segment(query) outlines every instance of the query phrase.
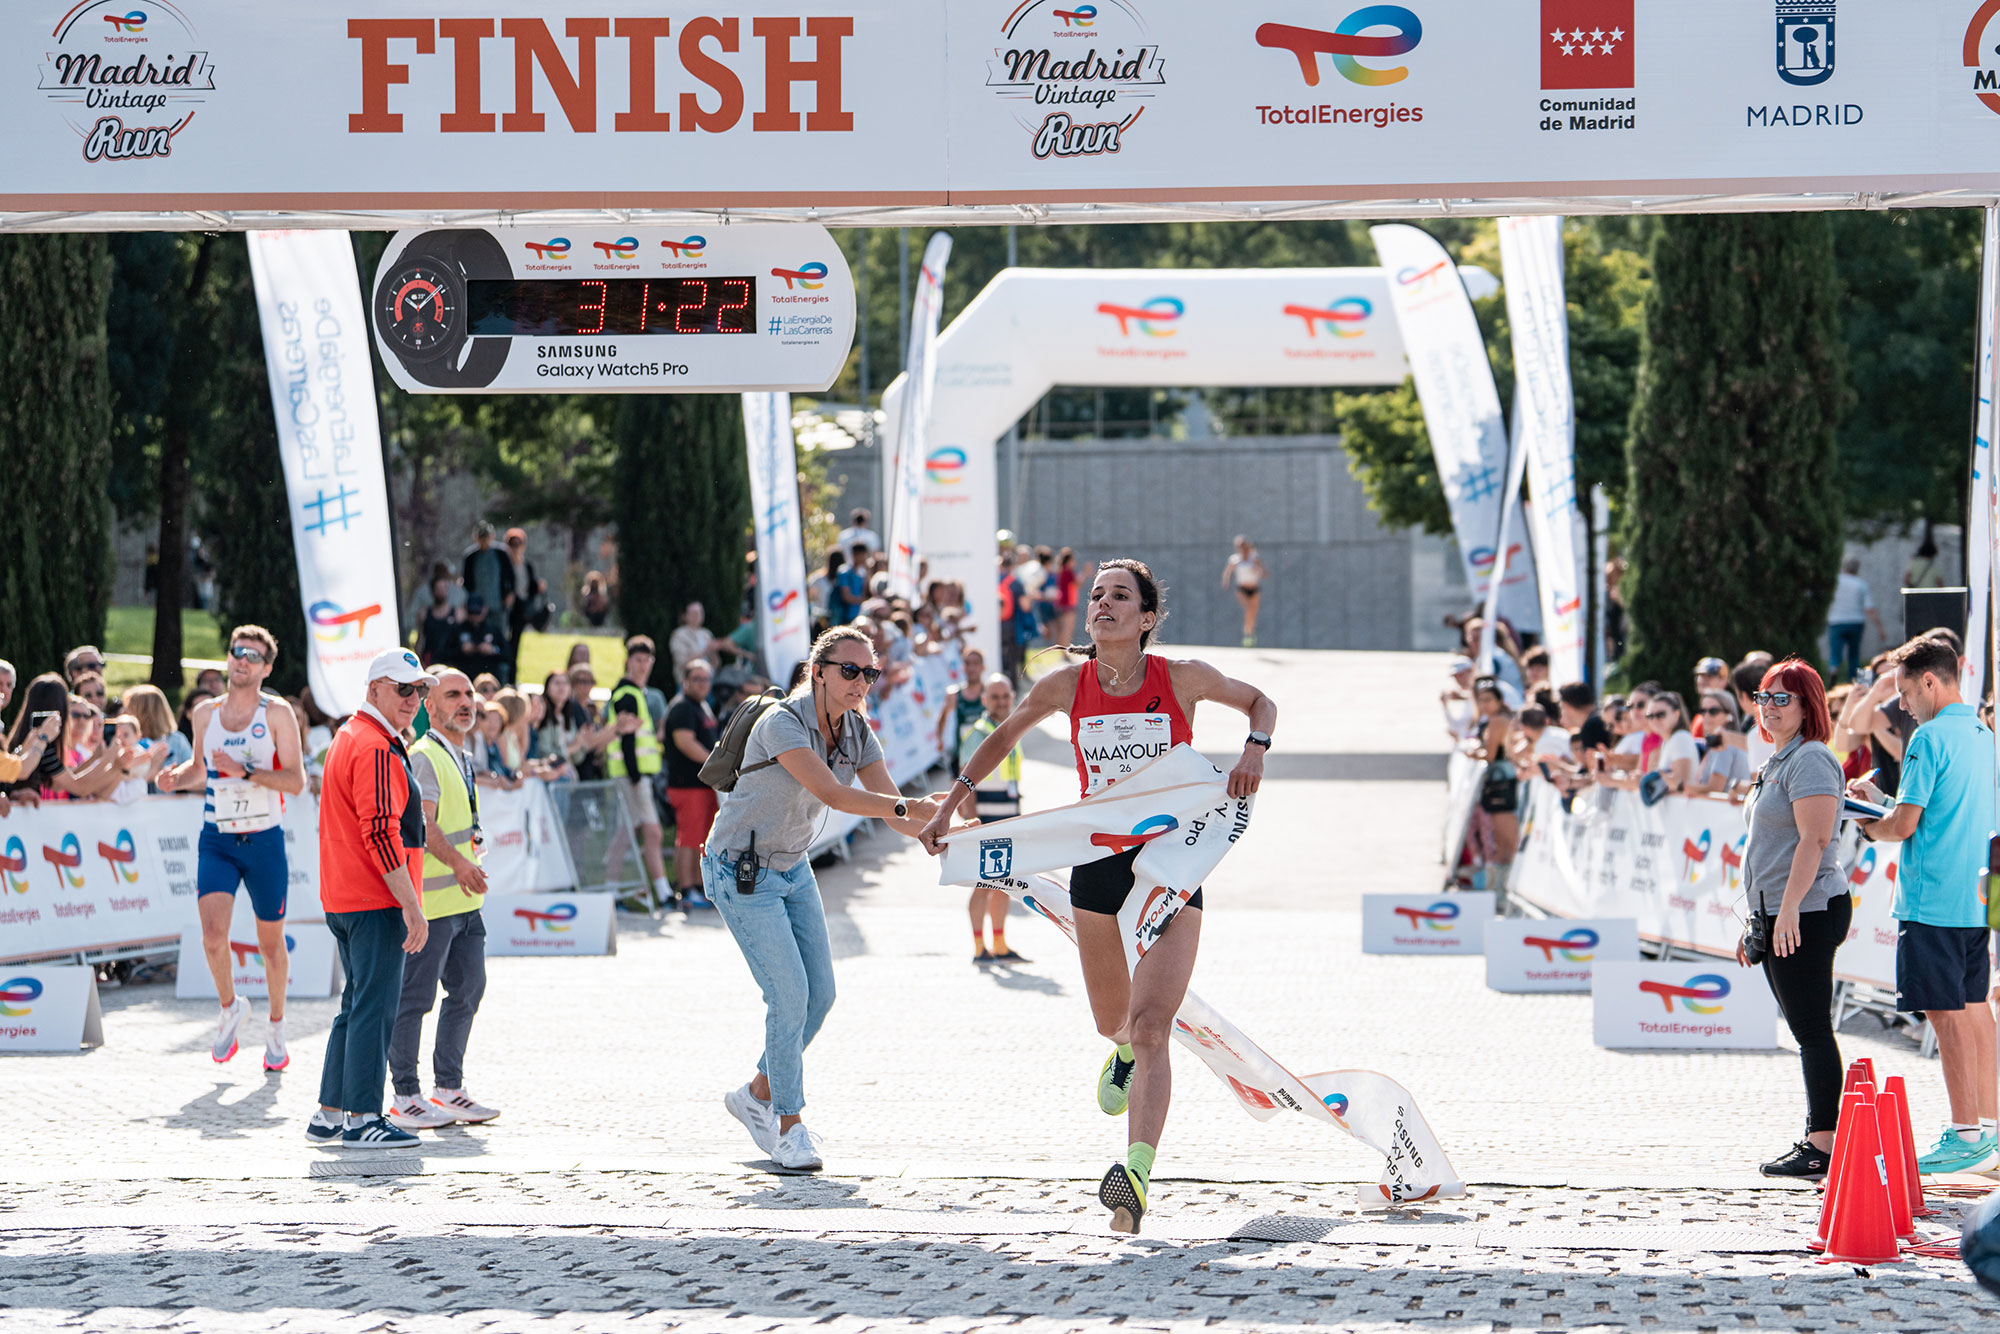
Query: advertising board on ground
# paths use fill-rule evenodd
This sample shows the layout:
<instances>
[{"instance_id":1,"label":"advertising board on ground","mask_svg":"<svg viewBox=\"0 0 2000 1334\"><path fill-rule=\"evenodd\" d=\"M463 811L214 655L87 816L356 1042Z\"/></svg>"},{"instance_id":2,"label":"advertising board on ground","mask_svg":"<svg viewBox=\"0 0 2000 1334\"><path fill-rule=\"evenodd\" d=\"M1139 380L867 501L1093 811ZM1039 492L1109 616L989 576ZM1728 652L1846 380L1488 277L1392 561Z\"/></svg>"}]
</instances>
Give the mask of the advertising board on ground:
<instances>
[{"instance_id":1,"label":"advertising board on ground","mask_svg":"<svg viewBox=\"0 0 2000 1334\"><path fill-rule=\"evenodd\" d=\"M1595 919L1587 920L1498 918L1485 927L1486 980L1489 988L1504 992L1590 992L1594 969L1602 963L1639 961L1637 925L1632 919Z\"/></svg>"},{"instance_id":2,"label":"advertising board on ground","mask_svg":"<svg viewBox=\"0 0 2000 1334\"><path fill-rule=\"evenodd\" d=\"M0 965L0 1052L69 1051L103 1044L100 1004L93 967L68 965Z\"/></svg>"},{"instance_id":3,"label":"advertising board on ground","mask_svg":"<svg viewBox=\"0 0 2000 1334\"><path fill-rule=\"evenodd\" d=\"M1366 894L1362 900L1363 953L1385 954L1480 955L1484 949L1486 930L1494 919L1494 895L1487 891L1428 895Z\"/></svg>"},{"instance_id":4,"label":"advertising board on ground","mask_svg":"<svg viewBox=\"0 0 2000 1334\"><path fill-rule=\"evenodd\" d=\"M485 952L489 955L604 955L617 953L613 896L606 894L489 894L481 908L487 930Z\"/></svg>"},{"instance_id":5,"label":"advertising board on ground","mask_svg":"<svg viewBox=\"0 0 2000 1334\"><path fill-rule=\"evenodd\" d=\"M1761 973L1732 963L1679 961L1602 963L1595 968L1592 989L1595 1045L1608 1048L1771 1049L1777 1047L1777 1005Z\"/></svg>"}]
</instances>

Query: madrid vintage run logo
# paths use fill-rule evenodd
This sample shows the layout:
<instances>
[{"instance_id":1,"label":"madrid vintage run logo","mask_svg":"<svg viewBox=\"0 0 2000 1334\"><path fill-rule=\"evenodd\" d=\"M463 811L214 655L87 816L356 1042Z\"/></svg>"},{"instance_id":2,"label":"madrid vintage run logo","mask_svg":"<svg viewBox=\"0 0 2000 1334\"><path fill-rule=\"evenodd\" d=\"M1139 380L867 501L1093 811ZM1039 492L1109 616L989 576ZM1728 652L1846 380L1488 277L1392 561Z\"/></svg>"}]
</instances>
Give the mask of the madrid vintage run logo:
<instances>
[{"instance_id":1,"label":"madrid vintage run logo","mask_svg":"<svg viewBox=\"0 0 2000 1334\"><path fill-rule=\"evenodd\" d=\"M180 8L160 0L85 0L64 12L55 23L38 67L38 89L78 136L81 156L92 163L170 157L175 140L214 91L213 68L192 23Z\"/></svg>"},{"instance_id":2,"label":"madrid vintage run logo","mask_svg":"<svg viewBox=\"0 0 2000 1334\"><path fill-rule=\"evenodd\" d=\"M1028 134L1029 150L1039 160L1096 156L1119 152L1151 101L1166 86L1160 52L1137 8L1124 0L1102 0L1094 5L1069 4L1062 0L1024 0L1006 13L1000 26L1002 39L988 62L987 86Z\"/></svg>"}]
</instances>

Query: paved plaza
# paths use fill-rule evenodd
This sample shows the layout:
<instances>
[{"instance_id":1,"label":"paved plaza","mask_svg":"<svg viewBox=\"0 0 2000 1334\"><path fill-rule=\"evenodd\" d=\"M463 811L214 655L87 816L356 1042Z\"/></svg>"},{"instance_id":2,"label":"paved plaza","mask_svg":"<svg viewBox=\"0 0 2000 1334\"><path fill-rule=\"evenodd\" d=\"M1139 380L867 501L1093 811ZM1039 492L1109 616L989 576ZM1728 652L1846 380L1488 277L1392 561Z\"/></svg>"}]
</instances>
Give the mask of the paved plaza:
<instances>
[{"instance_id":1,"label":"paved plaza","mask_svg":"<svg viewBox=\"0 0 2000 1334\"><path fill-rule=\"evenodd\" d=\"M1184 1328L1835 1330L1994 1328L2000 1313L1955 1260L1921 1258L1870 1270L1816 1265L1802 1247L1817 1211L1814 1191L1759 1178L1754 1165L1796 1139L1804 1114L1795 1052L1701 1054L1609 1052L1592 1045L1588 996L1505 996L1485 989L1482 960L1363 956L1360 894L1434 888L1444 790L1437 656L1216 650L1207 655L1278 697L1278 746L1251 831L1211 880L1196 989L1295 1072L1375 1068L1409 1088L1472 1192L1421 1210L1360 1212L1355 1187L1377 1176L1380 1159L1333 1128L1289 1115L1258 1124L1201 1064L1176 1053L1176 1096L1142 1237L1110 1234L1093 1184L1123 1147L1124 1123L1097 1113L1092 1093L1104 1046L1091 1029L1073 950L1051 928L1016 911L1009 937L1031 964L973 968L961 890L937 887L934 863L894 834L859 839L852 860L823 871L841 997L807 1060L808 1124L825 1138L826 1173L808 1178L770 1171L719 1099L752 1071L762 1016L747 969L715 917L624 920L613 958L496 959L467 1064L468 1085L505 1114L493 1124L426 1135L422 1154L367 1155L317 1149L303 1140L333 1001L291 1003L292 1070L267 1077L257 1067L263 1020L253 1016L233 1064L208 1061L213 1002L175 1001L167 984L105 990L103 1049L0 1061L11 1125L0 1160L0 1330L418 1330ZM1926 1142L1945 1112L1938 1065L1864 1015L1842 1031L1843 1052L1909 1078L1918 1137ZM1075 792L1063 736L1033 737L1026 781L1031 806L1059 805ZM1233 754L1243 729L1236 715L1204 710L1196 738L1212 755ZM1927 1234L1953 1237L1964 1200L1938 1199Z\"/></svg>"}]
</instances>

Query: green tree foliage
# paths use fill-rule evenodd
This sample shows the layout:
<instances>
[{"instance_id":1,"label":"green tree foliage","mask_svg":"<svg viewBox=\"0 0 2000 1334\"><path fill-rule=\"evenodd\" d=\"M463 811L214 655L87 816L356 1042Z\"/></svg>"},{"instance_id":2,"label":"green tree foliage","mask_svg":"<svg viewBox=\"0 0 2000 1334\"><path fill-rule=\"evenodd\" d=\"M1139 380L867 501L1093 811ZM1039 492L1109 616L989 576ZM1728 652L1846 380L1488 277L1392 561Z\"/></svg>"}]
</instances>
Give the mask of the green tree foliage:
<instances>
[{"instance_id":1,"label":"green tree foliage","mask_svg":"<svg viewBox=\"0 0 2000 1334\"><path fill-rule=\"evenodd\" d=\"M1833 264L1831 223L1819 214L1665 217L1657 231L1629 453L1630 489L1623 530L1630 569L1622 586L1631 627L1624 667L1629 680L1657 679L1685 691L1696 659L1711 653L1733 660L1754 647L1816 659L1843 543L1836 431L1843 395L1839 280Z\"/></svg>"},{"instance_id":2,"label":"green tree foliage","mask_svg":"<svg viewBox=\"0 0 2000 1334\"><path fill-rule=\"evenodd\" d=\"M1976 342L1982 216L1978 210L1928 210L1832 214L1834 252L1844 290L1843 329L1855 405L1839 431L1847 517L1877 531L1926 519L1944 524L1964 521Z\"/></svg>"},{"instance_id":3,"label":"green tree foliage","mask_svg":"<svg viewBox=\"0 0 2000 1334\"><path fill-rule=\"evenodd\" d=\"M627 632L649 634L663 644L689 600L704 603L710 629L720 635L735 628L745 570L744 557L750 532L749 481L739 395L621 395L612 433L617 445L614 502L619 541L619 614Z\"/></svg>"},{"instance_id":4,"label":"green tree foliage","mask_svg":"<svg viewBox=\"0 0 2000 1334\"><path fill-rule=\"evenodd\" d=\"M6 459L9 503L0 508L0 643L24 677L56 668L68 647L101 639L112 578L109 501L105 480L111 464L107 319L113 265L103 237L94 235L16 234L0 237L0 380L9 387L0 400L0 459Z\"/></svg>"}]
</instances>

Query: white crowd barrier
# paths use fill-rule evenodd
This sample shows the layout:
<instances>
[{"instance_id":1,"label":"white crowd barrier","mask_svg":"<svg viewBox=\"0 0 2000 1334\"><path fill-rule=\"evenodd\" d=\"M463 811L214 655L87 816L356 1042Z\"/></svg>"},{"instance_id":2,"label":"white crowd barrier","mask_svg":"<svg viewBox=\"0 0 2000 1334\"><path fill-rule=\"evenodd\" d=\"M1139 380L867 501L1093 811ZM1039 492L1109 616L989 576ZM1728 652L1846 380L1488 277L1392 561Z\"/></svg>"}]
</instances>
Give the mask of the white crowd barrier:
<instances>
[{"instance_id":1,"label":"white crowd barrier","mask_svg":"<svg viewBox=\"0 0 2000 1334\"><path fill-rule=\"evenodd\" d=\"M1632 791L1592 788L1577 792L1570 811L1563 810L1560 791L1537 778L1522 783L1522 842L1508 884L1509 895L1553 916L1568 918L1634 918L1643 940L1732 959L1747 915L1743 868L1746 829L1742 806L1713 798L1670 796L1649 807ZM1834 957L1836 978L1894 991L1896 925L1892 913L1900 845L1866 843L1846 824L1841 835L1841 865L1855 899L1850 937ZM1476 785L1479 765L1453 765L1451 782ZM1454 790L1450 808L1459 809L1464 794Z\"/></svg>"},{"instance_id":2,"label":"white crowd barrier","mask_svg":"<svg viewBox=\"0 0 2000 1334\"><path fill-rule=\"evenodd\" d=\"M202 814L202 799L191 796L152 796L126 806L96 802L46 802L34 809L17 808L0 823L0 961L83 951L111 950L172 939L196 925L196 854ZM577 884L566 841L544 783L531 779L516 790L481 789L480 814L487 841L484 867L495 892L524 893L567 890ZM287 921L320 921L317 802L308 794L288 799L284 825L290 871Z\"/></svg>"}]
</instances>

